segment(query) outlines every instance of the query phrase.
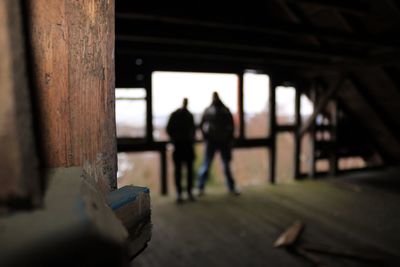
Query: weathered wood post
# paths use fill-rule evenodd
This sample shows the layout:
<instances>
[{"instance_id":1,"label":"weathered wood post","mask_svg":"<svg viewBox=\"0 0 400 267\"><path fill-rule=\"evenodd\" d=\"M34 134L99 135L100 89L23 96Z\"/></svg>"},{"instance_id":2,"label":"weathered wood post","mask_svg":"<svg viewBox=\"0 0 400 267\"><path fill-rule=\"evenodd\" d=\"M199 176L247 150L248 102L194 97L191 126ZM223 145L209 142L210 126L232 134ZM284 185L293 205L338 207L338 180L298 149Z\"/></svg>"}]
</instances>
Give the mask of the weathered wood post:
<instances>
[{"instance_id":1,"label":"weathered wood post","mask_svg":"<svg viewBox=\"0 0 400 267\"><path fill-rule=\"evenodd\" d=\"M271 143L270 141L269 166L269 179L270 183L275 184L276 168L276 127L276 87L279 85L273 80L272 76L270 79L269 96L269 111L270 137Z\"/></svg>"},{"instance_id":2,"label":"weathered wood post","mask_svg":"<svg viewBox=\"0 0 400 267\"><path fill-rule=\"evenodd\" d=\"M115 105L114 44L114 1L108 0L88 0L84 1L62 0L36 0L28 2L30 33L30 40L33 57L33 66L39 111L41 134L41 142L46 167L60 167L83 166L88 176L94 178L96 185L103 193L116 188L116 170L117 166L116 153Z\"/></svg>"},{"instance_id":3,"label":"weathered wood post","mask_svg":"<svg viewBox=\"0 0 400 267\"><path fill-rule=\"evenodd\" d=\"M301 138L300 131L302 123L301 122L301 88L296 87L295 96L295 121L294 142L294 179L299 179L300 175L300 165L301 145Z\"/></svg>"}]
</instances>

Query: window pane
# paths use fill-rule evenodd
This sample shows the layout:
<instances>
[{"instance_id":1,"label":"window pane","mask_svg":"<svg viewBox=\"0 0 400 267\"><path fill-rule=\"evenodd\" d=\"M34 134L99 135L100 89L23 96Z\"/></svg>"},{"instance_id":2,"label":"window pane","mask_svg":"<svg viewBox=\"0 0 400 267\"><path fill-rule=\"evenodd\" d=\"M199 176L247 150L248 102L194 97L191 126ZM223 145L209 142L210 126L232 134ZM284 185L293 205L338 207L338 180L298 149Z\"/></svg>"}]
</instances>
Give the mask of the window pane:
<instances>
[{"instance_id":1,"label":"window pane","mask_svg":"<svg viewBox=\"0 0 400 267\"><path fill-rule=\"evenodd\" d=\"M338 162L339 171L340 170L346 170L351 169L364 168L366 167L366 163L363 158L359 157L351 157L347 158L340 158Z\"/></svg>"},{"instance_id":2,"label":"window pane","mask_svg":"<svg viewBox=\"0 0 400 267\"><path fill-rule=\"evenodd\" d=\"M277 157L276 161L277 167L277 183L283 183L293 181L294 171L294 137L293 133L282 133L277 135Z\"/></svg>"},{"instance_id":3,"label":"window pane","mask_svg":"<svg viewBox=\"0 0 400 267\"><path fill-rule=\"evenodd\" d=\"M233 152L232 171L239 188L244 186L253 185L260 185L267 184L268 170L268 157L269 157L267 149L263 148L254 148L250 149L235 149ZM221 176L223 175L221 169ZM222 178L221 181L225 181Z\"/></svg>"},{"instance_id":4,"label":"window pane","mask_svg":"<svg viewBox=\"0 0 400 267\"><path fill-rule=\"evenodd\" d=\"M118 153L118 171L117 176L118 188L128 185L144 186L150 188L151 192L160 192L160 158L159 153L155 152L141 152L139 153Z\"/></svg>"},{"instance_id":5,"label":"window pane","mask_svg":"<svg viewBox=\"0 0 400 267\"><path fill-rule=\"evenodd\" d=\"M121 98L140 98L144 99L146 96L146 92L144 88L116 88L115 93L115 95L116 99Z\"/></svg>"},{"instance_id":6,"label":"window pane","mask_svg":"<svg viewBox=\"0 0 400 267\"><path fill-rule=\"evenodd\" d=\"M281 125L292 124L295 122L295 88L291 87L287 87L279 86L276 89L276 107L277 123Z\"/></svg>"},{"instance_id":7,"label":"window pane","mask_svg":"<svg viewBox=\"0 0 400 267\"><path fill-rule=\"evenodd\" d=\"M314 109L313 107L313 103L311 101L306 95L302 94L300 99L301 103L300 101L301 110L300 111L302 119L303 122L307 120L312 114Z\"/></svg>"},{"instance_id":8,"label":"window pane","mask_svg":"<svg viewBox=\"0 0 400 267\"><path fill-rule=\"evenodd\" d=\"M145 137L146 125L146 100L116 100L115 108L116 114L116 119L117 137L135 137L133 138Z\"/></svg>"},{"instance_id":9,"label":"window pane","mask_svg":"<svg viewBox=\"0 0 400 267\"><path fill-rule=\"evenodd\" d=\"M237 97L238 79L237 75L233 74L201 73L177 72L167 72L155 71L152 76L153 102L153 114L154 136L155 140L168 140L165 128L170 114L182 105L182 101L185 97L189 99L188 109L194 114L196 125L200 122L201 115L204 111L211 103L212 93L216 91L224 103L231 111L234 117L237 112Z\"/></svg>"},{"instance_id":10,"label":"window pane","mask_svg":"<svg viewBox=\"0 0 400 267\"><path fill-rule=\"evenodd\" d=\"M244 109L245 131L245 136L248 138L265 138L269 135L268 118L268 111L269 89L269 75L263 74L245 73L243 78L244 86Z\"/></svg>"}]
</instances>

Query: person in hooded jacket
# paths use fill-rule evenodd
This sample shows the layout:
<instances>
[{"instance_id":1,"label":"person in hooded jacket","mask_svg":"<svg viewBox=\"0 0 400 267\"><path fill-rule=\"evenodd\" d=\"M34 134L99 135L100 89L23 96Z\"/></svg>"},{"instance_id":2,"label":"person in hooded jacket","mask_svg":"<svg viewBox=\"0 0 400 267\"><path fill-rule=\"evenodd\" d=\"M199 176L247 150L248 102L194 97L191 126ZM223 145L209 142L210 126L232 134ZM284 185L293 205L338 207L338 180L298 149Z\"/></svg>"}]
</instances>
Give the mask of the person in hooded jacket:
<instances>
[{"instance_id":1,"label":"person in hooded jacket","mask_svg":"<svg viewBox=\"0 0 400 267\"><path fill-rule=\"evenodd\" d=\"M173 158L174 162L174 168L175 184L177 192L177 203L183 203L182 192L182 186L181 182L182 178L182 165L185 164L187 169L187 189L188 199L192 201L195 200L192 193L193 181L193 163L195 156L194 150L195 130L195 126L192 113L188 109L188 99L184 97L182 107L174 111L169 118L166 130L174 146Z\"/></svg>"},{"instance_id":2,"label":"person in hooded jacket","mask_svg":"<svg viewBox=\"0 0 400 267\"><path fill-rule=\"evenodd\" d=\"M231 171L230 164L232 157L232 146L234 134L234 124L232 115L230 111L223 103L219 97L218 93L214 91L212 98L212 103L204 112L201 121L200 126L205 142L205 152L204 159L199 171L199 181L198 185L200 197L204 194L205 185L209 175L209 170L216 152L219 151L222 159L223 167L227 185L229 192L235 195L239 195L239 193L236 189L235 182Z\"/></svg>"}]
</instances>

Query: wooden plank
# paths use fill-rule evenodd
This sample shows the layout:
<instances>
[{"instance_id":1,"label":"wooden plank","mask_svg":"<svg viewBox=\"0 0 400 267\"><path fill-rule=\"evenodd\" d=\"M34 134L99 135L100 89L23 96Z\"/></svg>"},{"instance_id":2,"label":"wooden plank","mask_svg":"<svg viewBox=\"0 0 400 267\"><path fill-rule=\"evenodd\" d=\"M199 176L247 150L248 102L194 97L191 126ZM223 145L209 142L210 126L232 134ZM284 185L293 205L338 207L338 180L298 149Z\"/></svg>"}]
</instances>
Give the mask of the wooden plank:
<instances>
[{"instance_id":1,"label":"wooden plank","mask_svg":"<svg viewBox=\"0 0 400 267\"><path fill-rule=\"evenodd\" d=\"M89 265L96 266L104 265L122 267L127 259L125 249L128 234L121 221L117 219L105 200L104 196L86 179L81 178L85 175L81 167L73 167L69 168L58 168L50 170L47 174L48 180L47 189L42 208L1 217L0 245L1 249L0 258L0 266L85 266Z\"/></svg>"},{"instance_id":2,"label":"wooden plank","mask_svg":"<svg viewBox=\"0 0 400 267\"><path fill-rule=\"evenodd\" d=\"M0 157L0 206L26 206L37 205L40 199L40 186L38 166L38 160L33 131L30 97L30 93L28 87L26 58L25 52L20 1L8 0L0 1L0 82L1 86L0 95L0 142L1 146Z\"/></svg>"},{"instance_id":3,"label":"wooden plank","mask_svg":"<svg viewBox=\"0 0 400 267\"><path fill-rule=\"evenodd\" d=\"M278 248L281 247L285 247L294 245L300 236L301 233L304 228L304 223L300 222L301 221L297 221L294 223L281 234L274 243L274 247Z\"/></svg>"},{"instance_id":4,"label":"wooden plank","mask_svg":"<svg viewBox=\"0 0 400 267\"><path fill-rule=\"evenodd\" d=\"M55 167L84 166L85 170L103 192L116 188L116 173L117 165L116 154L114 56L114 1L102 1L92 0L84 1L58 0L52 1L38 0L28 2L28 11L31 48L33 52L33 61L35 81L37 87L41 134L41 142L46 167Z\"/></svg>"},{"instance_id":5,"label":"wooden plank","mask_svg":"<svg viewBox=\"0 0 400 267\"><path fill-rule=\"evenodd\" d=\"M151 238L151 219L150 196L150 192L148 188L132 186L126 186L107 194L107 202L114 212L116 216L122 223L128 232L129 233L128 246L128 252L131 257L138 255L147 245Z\"/></svg>"}]
</instances>

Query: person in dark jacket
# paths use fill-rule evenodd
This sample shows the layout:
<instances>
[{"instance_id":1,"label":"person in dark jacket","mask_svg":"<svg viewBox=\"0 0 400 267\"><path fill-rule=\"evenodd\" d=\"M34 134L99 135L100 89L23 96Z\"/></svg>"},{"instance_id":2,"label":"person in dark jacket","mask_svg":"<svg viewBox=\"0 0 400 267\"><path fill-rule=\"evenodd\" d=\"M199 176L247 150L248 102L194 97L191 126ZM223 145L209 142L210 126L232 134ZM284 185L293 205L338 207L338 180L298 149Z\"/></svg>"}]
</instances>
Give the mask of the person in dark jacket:
<instances>
[{"instance_id":1,"label":"person in dark jacket","mask_svg":"<svg viewBox=\"0 0 400 267\"><path fill-rule=\"evenodd\" d=\"M205 184L208 178L209 170L216 152L219 151L221 155L225 177L226 177L226 183L230 192L235 195L239 195L239 192L236 190L235 183L230 167L230 163L232 156L231 151L234 133L234 127L233 118L231 112L223 103L220 99L218 93L214 92L213 94L212 103L205 111L201 119L200 128L203 134L205 142L205 151L204 160L199 171L199 196L203 195L204 193Z\"/></svg>"},{"instance_id":2,"label":"person in dark jacket","mask_svg":"<svg viewBox=\"0 0 400 267\"><path fill-rule=\"evenodd\" d=\"M183 106L172 113L169 118L166 130L174 146L173 158L174 164L175 183L177 192L177 202L180 203L183 201L182 194L182 186L181 182L182 174L182 164L185 164L187 168L187 191L189 200L193 201L194 199L192 192L193 182L193 163L195 156L194 152L195 126L193 116L187 108L188 104L188 99L184 97Z\"/></svg>"}]
</instances>

